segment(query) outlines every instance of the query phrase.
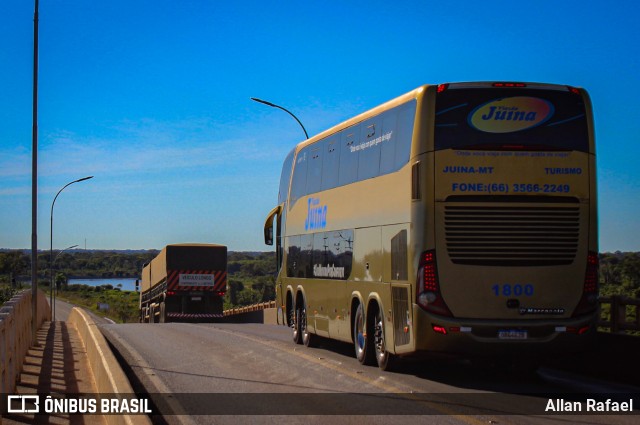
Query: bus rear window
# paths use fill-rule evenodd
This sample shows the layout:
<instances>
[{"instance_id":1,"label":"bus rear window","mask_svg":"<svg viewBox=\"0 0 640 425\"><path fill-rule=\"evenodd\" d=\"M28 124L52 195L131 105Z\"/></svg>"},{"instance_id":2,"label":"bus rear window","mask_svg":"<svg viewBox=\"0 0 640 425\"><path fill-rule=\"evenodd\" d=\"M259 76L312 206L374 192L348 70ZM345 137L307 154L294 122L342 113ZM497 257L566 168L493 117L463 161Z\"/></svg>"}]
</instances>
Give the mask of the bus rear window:
<instances>
[{"instance_id":1,"label":"bus rear window","mask_svg":"<svg viewBox=\"0 0 640 425\"><path fill-rule=\"evenodd\" d=\"M462 89L449 89L437 94L436 103L435 132L435 149L465 149L510 150L516 149L533 150L560 150L589 152L587 117L582 96L568 91L543 89L460 88Z\"/></svg>"}]
</instances>

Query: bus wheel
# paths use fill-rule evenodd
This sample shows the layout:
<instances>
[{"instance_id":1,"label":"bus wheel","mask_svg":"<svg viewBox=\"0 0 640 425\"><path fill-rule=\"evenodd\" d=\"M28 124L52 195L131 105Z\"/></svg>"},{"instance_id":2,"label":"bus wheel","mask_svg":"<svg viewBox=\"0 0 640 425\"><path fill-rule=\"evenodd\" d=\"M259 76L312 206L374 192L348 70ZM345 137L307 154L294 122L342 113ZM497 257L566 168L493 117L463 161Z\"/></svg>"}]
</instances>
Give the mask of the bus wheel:
<instances>
[{"instance_id":1,"label":"bus wheel","mask_svg":"<svg viewBox=\"0 0 640 425\"><path fill-rule=\"evenodd\" d=\"M306 305L305 308L302 310L300 326L302 336L301 336L303 344L308 347L313 347L315 340L315 335L309 332L307 326L307 320Z\"/></svg>"},{"instance_id":2,"label":"bus wheel","mask_svg":"<svg viewBox=\"0 0 640 425\"><path fill-rule=\"evenodd\" d=\"M376 361L381 370L389 370L394 356L386 350L386 342L384 328L384 321L380 309L378 308L375 315L374 322L374 341Z\"/></svg>"},{"instance_id":3,"label":"bus wheel","mask_svg":"<svg viewBox=\"0 0 640 425\"><path fill-rule=\"evenodd\" d=\"M290 311L290 315L289 324L292 330L292 337L293 341L297 344L301 344L302 342L301 334L299 325L301 317L301 310L296 307Z\"/></svg>"},{"instance_id":4,"label":"bus wheel","mask_svg":"<svg viewBox=\"0 0 640 425\"><path fill-rule=\"evenodd\" d=\"M361 364L372 364L372 354L371 343L372 341L371 334L366 332L366 323L363 305L359 304L354 317L353 334L354 344L356 356L358 360Z\"/></svg>"}]
</instances>

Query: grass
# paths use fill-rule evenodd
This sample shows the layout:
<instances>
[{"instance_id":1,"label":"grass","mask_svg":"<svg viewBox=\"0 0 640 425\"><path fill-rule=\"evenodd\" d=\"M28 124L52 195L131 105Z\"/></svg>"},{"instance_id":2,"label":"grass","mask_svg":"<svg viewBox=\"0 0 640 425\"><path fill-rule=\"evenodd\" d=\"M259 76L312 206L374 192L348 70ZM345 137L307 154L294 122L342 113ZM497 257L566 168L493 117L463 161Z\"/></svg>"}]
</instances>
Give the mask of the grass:
<instances>
[{"instance_id":1,"label":"grass","mask_svg":"<svg viewBox=\"0 0 640 425\"><path fill-rule=\"evenodd\" d=\"M82 306L100 316L108 317L118 323L131 323L138 322L139 316L139 293L134 291L123 291L118 289L114 289L109 285L95 287L87 285L68 285L67 289L58 291L56 296L60 299L76 305Z\"/></svg>"}]
</instances>

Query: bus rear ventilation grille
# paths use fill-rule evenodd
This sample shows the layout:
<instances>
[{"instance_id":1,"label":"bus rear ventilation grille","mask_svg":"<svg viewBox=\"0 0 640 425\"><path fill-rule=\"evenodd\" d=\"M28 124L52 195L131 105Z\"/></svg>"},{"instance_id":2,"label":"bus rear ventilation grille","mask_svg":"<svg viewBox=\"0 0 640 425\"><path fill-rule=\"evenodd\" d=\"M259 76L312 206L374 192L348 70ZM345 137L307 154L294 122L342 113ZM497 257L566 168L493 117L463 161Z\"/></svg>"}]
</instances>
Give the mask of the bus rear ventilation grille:
<instances>
[{"instance_id":1,"label":"bus rear ventilation grille","mask_svg":"<svg viewBox=\"0 0 640 425\"><path fill-rule=\"evenodd\" d=\"M580 214L579 207L551 207L517 206L513 205L507 206L445 206L445 232L447 251L452 262L456 264L498 266L542 266L567 265L573 262L577 253L580 230Z\"/></svg>"}]
</instances>

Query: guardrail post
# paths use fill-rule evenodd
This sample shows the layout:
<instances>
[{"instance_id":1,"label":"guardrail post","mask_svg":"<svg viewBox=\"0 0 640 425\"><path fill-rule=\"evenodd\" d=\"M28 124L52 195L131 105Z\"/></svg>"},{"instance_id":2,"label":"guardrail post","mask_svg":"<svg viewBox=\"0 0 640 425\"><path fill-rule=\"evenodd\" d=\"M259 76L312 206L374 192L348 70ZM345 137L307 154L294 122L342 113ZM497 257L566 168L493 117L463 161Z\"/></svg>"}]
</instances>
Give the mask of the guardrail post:
<instances>
[{"instance_id":1,"label":"guardrail post","mask_svg":"<svg viewBox=\"0 0 640 425\"><path fill-rule=\"evenodd\" d=\"M619 329L619 323L618 319L619 317L618 313L619 307L619 296L615 295L611 297L610 308L610 317L611 325L610 329L611 333L618 333Z\"/></svg>"}]
</instances>

